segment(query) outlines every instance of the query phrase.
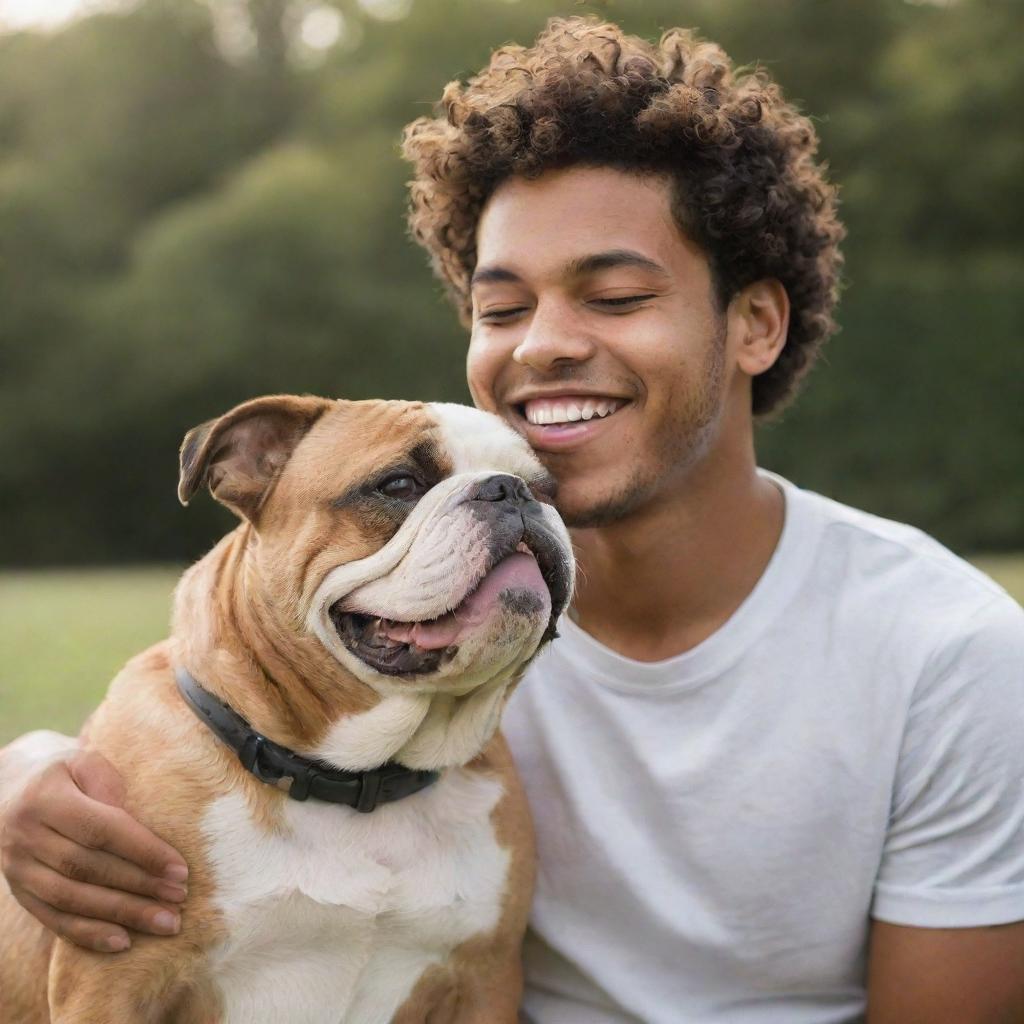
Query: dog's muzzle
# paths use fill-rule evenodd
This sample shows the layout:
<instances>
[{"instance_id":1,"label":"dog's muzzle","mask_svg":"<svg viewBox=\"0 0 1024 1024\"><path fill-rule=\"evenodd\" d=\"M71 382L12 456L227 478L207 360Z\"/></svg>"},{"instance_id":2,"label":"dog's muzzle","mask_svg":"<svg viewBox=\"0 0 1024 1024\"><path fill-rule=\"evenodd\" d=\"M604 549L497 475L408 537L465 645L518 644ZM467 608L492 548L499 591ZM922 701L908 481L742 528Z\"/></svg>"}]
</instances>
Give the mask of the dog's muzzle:
<instances>
[{"instance_id":1,"label":"dog's muzzle","mask_svg":"<svg viewBox=\"0 0 1024 1024\"><path fill-rule=\"evenodd\" d=\"M467 587L455 607L430 620L401 621L350 609L347 599L333 603L329 616L343 644L354 655L381 674L401 676L438 672L458 651L460 641L499 606L506 614L535 617L546 611L549 619L541 642L554 637L556 622L569 600L572 577L571 553L548 521L544 506L535 499L523 481L512 475L496 474L479 481L460 504L483 529L488 549L479 570L467 580Z\"/></svg>"}]
</instances>

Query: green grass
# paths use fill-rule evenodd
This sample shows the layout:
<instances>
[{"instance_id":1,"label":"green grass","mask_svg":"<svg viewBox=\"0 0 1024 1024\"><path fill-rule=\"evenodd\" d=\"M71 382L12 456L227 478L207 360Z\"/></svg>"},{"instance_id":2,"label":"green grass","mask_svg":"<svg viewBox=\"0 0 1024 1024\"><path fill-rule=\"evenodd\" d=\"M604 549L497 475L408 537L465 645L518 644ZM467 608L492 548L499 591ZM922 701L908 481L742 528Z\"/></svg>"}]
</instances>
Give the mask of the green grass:
<instances>
[{"instance_id":1,"label":"green grass","mask_svg":"<svg viewBox=\"0 0 1024 1024\"><path fill-rule=\"evenodd\" d=\"M972 559L973 564L989 575L1003 586L1019 603L1024 604L1024 554L1017 555L981 556Z\"/></svg>"},{"instance_id":2,"label":"green grass","mask_svg":"<svg viewBox=\"0 0 1024 1024\"><path fill-rule=\"evenodd\" d=\"M172 568L0 573L0 744L29 729L44 727L75 733L90 710L100 701L108 683L128 658L168 634L171 594L181 570Z\"/></svg>"},{"instance_id":3,"label":"green grass","mask_svg":"<svg viewBox=\"0 0 1024 1024\"><path fill-rule=\"evenodd\" d=\"M111 678L129 657L167 635L172 591L180 570L169 568L60 572L0 573L0 745L28 729L43 727L74 733L103 694ZM1024 555L979 558L974 561L1024 604Z\"/></svg>"}]
</instances>

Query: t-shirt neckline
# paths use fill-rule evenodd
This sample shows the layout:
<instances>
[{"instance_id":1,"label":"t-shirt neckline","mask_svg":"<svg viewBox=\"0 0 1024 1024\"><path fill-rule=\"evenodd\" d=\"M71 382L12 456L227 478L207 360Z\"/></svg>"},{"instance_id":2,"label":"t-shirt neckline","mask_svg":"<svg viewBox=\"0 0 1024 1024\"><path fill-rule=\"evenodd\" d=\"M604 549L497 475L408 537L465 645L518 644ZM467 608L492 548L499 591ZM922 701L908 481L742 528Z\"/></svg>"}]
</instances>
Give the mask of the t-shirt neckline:
<instances>
[{"instance_id":1,"label":"t-shirt neckline","mask_svg":"<svg viewBox=\"0 0 1024 1024\"><path fill-rule=\"evenodd\" d=\"M782 491L785 503L783 527L774 552L755 586L728 620L698 645L680 654L656 662L641 662L618 653L594 638L564 614L559 623L560 640L553 645L552 654L568 656L582 665L593 678L611 688L628 692L665 693L696 687L716 677L738 660L784 611L802 585L813 561L824 522L815 512L811 496L780 476L765 470L758 470L761 476L773 481Z\"/></svg>"}]
</instances>

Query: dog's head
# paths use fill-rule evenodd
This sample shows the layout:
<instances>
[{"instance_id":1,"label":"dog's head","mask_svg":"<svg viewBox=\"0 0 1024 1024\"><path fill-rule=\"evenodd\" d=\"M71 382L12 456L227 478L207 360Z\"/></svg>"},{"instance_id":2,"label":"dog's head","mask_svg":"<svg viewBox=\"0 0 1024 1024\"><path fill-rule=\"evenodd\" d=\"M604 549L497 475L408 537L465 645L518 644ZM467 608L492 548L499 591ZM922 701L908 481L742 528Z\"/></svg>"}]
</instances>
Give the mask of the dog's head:
<instances>
[{"instance_id":1,"label":"dog's head","mask_svg":"<svg viewBox=\"0 0 1024 1024\"><path fill-rule=\"evenodd\" d=\"M257 560L257 574L286 621L315 637L350 674L384 697L400 692L461 696L497 680L512 681L553 631L571 595L574 563L568 533L550 503L555 484L522 438L496 417L464 406L383 401L353 402L294 396L271 396L250 401L188 433L182 448L179 498L186 503L203 485L252 526L251 557Z\"/></svg>"}]
</instances>

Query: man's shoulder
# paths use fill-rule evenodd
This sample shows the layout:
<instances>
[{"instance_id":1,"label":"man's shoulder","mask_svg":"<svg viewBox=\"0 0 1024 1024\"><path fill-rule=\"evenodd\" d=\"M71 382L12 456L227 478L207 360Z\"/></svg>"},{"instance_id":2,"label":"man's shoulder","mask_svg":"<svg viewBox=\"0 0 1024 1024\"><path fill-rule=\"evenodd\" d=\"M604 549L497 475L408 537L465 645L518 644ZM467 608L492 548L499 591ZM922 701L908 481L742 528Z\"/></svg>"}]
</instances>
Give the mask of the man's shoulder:
<instances>
[{"instance_id":1,"label":"man's shoulder","mask_svg":"<svg viewBox=\"0 0 1024 1024\"><path fill-rule=\"evenodd\" d=\"M1003 588L990 577L919 528L862 510L784 481L788 499L803 505L803 514L820 522L821 550L818 558L843 557L847 583L879 583L901 598L909 591L940 592L944 602L952 601L966 609L1006 601L1016 604Z\"/></svg>"},{"instance_id":2,"label":"man's shoulder","mask_svg":"<svg viewBox=\"0 0 1024 1024\"><path fill-rule=\"evenodd\" d=\"M819 546L814 564L819 587L828 587L847 609L861 609L880 631L890 632L906 641L914 636L928 644L935 664L978 641L1024 652L1024 609L993 579L920 529L846 505L835 500L788 484L788 498L803 505L802 515L819 519Z\"/></svg>"}]
</instances>

